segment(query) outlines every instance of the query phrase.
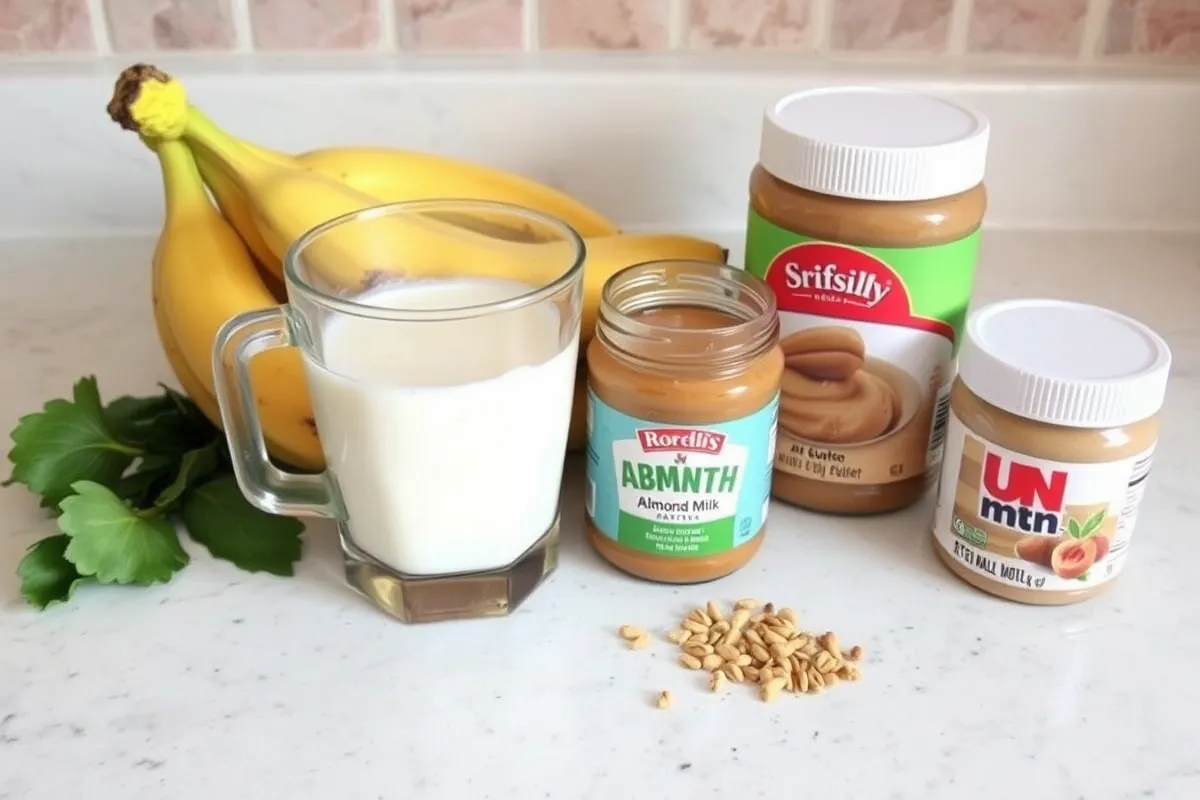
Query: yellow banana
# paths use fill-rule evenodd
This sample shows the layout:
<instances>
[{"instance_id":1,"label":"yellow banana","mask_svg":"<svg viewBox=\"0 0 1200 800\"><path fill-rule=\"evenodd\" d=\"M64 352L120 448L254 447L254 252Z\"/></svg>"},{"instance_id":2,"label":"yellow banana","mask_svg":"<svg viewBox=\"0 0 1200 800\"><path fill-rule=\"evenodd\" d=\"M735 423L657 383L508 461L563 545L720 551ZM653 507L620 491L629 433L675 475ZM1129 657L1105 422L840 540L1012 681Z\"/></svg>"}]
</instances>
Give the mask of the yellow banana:
<instances>
[{"instance_id":1,"label":"yellow banana","mask_svg":"<svg viewBox=\"0 0 1200 800\"><path fill-rule=\"evenodd\" d=\"M583 237L615 235L620 232L615 224L596 211L549 185L478 163L430 153L385 147L339 147L325 148L289 155L234 137L229 137L257 158L278 166L311 170L344 183L385 203L442 198L457 198L505 202L550 215L569 224ZM203 177L223 214L237 230L257 260L269 270L282 277L281 260L269 248L255 225L251 203L239 186L202 147L194 149ZM512 226L512 217L496 217L459 215L446 219L497 237L521 241L536 236L536 231ZM205 125L217 127L194 106L190 113L202 117Z\"/></svg>"},{"instance_id":2,"label":"yellow banana","mask_svg":"<svg viewBox=\"0 0 1200 800\"><path fill-rule=\"evenodd\" d=\"M382 199L316 171L287 165L296 159L249 146L227 134L187 103L185 90L178 81L150 67L141 64L122 73L108 111L121 124L151 138L184 138L207 162L227 173L247 196L262 239L273 254L280 260L297 237L321 222L382 203ZM353 288L369 275L391 271L412 272L417 263L430 273L485 261L508 263L510 276L521 274L517 267L539 266L531 273L543 282L569 265L576 243L560 238L534 250L530 245L473 231L459 224L440 223L433 215L378 217L368 238L363 225L331 230L306 252L310 266L319 269L322 278L341 288ZM554 238L534 231L527 239ZM484 210L470 213L489 223Z\"/></svg>"},{"instance_id":3,"label":"yellow banana","mask_svg":"<svg viewBox=\"0 0 1200 800\"><path fill-rule=\"evenodd\" d=\"M381 147L327 147L298 154L295 159L306 168L342 180L354 188L388 202L439 198L461 198L507 202L553 216L567 223L584 238L614 235L620 232L617 225L599 213L557 189L530 179L483 165L436 154Z\"/></svg>"},{"instance_id":4,"label":"yellow banana","mask_svg":"<svg viewBox=\"0 0 1200 800\"><path fill-rule=\"evenodd\" d=\"M526 243L503 240L433 218L379 217L361 225L334 228L313 242L305 253L305 265L336 287L352 289L366 285L378 272L510 278L545 286L570 266L575 244L566 240ZM257 156L207 122L203 115L189 113L183 136L212 155L246 191L270 248L278 254L310 228L336 216L375 205L376 199L329 177L311 171L287 168ZM713 242L685 235L644 233L588 238L585 272L581 337L584 342L591 338L603 285L613 273L630 264L659 259L695 259L724 263L725 251Z\"/></svg>"},{"instance_id":5,"label":"yellow banana","mask_svg":"<svg viewBox=\"0 0 1200 800\"><path fill-rule=\"evenodd\" d=\"M194 156L201 175L223 216L235 229L257 261L267 267L270 272L282 278L281 262L270 249L258 231L249 202L236 182L225 172L223 168L202 150L195 150Z\"/></svg>"},{"instance_id":6,"label":"yellow banana","mask_svg":"<svg viewBox=\"0 0 1200 800\"><path fill-rule=\"evenodd\" d=\"M587 253L583 279L583 293L581 319L581 346L592 338L594 331L604 285L613 274L631 265L658 260L694 260L725 264L728 253L719 244L700 238L680 234L630 233L586 240ZM546 247L551 245L532 245L538 247Z\"/></svg>"},{"instance_id":7,"label":"yellow banana","mask_svg":"<svg viewBox=\"0 0 1200 800\"><path fill-rule=\"evenodd\" d=\"M213 393L212 345L216 332L225 321L239 312L276 305L275 299L261 281L250 256L236 232L208 200L195 160L184 141L168 140L151 141L161 164L166 198L166 213L154 258L155 283L162 314L174 339L164 339L164 347L170 350L174 345L200 386L187 391L198 404ZM279 348L258 355L250 363L252 386L269 451L277 458L298 468L320 470L324 463L314 425L300 354L296 348Z\"/></svg>"},{"instance_id":8,"label":"yellow banana","mask_svg":"<svg viewBox=\"0 0 1200 800\"><path fill-rule=\"evenodd\" d=\"M179 346L166 314L166 306L161 301L160 281L162 260L156 255L153 260L152 299L155 323L158 336L169 365L181 389L195 404L204 416L218 429L222 428L222 422L217 401L188 363Z\"/></svg>"},{"instance_id":9,"label":"yellow banana","mask_svg":"<svg viewBox=\"0 0 1200 800\"><path fill-rule=\"evenodd\" d=\"M500 240L424 215L381 216L365 224L335 228L313 242L305 252L306 267L337 288L357 288L378 272L413 274L466 274L491 262L506 265L505 275L518 276L523 270L540 279L570 267L573 243L565 240L544 245L522 244ZM257 227L270 250L281 259L292 243L308 230L332 218L378 205L380 201L333 178L308 170L280 165L276 160L263 158L213 125L204 116L187 109L182 138L211 158L214 163L235 179L250 200ZM522 266L540 266L541 270L518 269ZM154 138L160 133L153 129L144 132Z\"/></svg>"},{"instance_id":10,"label":"yellow banana","mask_svg":"<svg viewBox=\"0 0 1200 800\"><path fill-rule=\"evenodd\" d=\"M246 196L265 244L280 258L293 241L315 226L330 219L380 204L380 199L317 171L289 166L294 158L246 144L228 135L187 103L185 90L178 81L148 66L127 69L118 83L108 112L121 124L151 138L183 138L210 163L234 181ZM544 286L570 266L576 244L570 241L514 242L424 215L378 216L367 223L333 228L313 242L305 254L305 267L332 287L350 290L369 284L379 273L504 277ZM726 253L718 244L694 237L668 234L621 234L587 238L581 340L591 338L603 285L615 271L635 263L661 259L695 259L724 263Z\"/></svg>"}]
</instances>

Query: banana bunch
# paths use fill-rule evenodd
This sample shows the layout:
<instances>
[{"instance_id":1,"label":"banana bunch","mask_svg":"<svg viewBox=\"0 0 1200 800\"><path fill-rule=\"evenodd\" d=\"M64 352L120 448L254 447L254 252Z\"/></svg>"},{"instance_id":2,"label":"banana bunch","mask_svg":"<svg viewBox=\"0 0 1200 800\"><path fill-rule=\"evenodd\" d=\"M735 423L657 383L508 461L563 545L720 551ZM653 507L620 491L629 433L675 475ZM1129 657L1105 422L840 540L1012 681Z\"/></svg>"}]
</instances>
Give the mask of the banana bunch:
<instances>
[{"instance_id":1,"label":"banana bunch","mask_svg":"<svg viewBox=\"0 0 1200 800\"><path fill-rule=\"evenodd\" d=\"M690 236L670 234L625 234L598 212L550 186L483 165L433 154L381 147L329 147L291 156L231 136L188 102L181 83L153 67L138 64L122 72L107 111L118 124L137 133L160 161L165 197L165 217L153 257L153 303L157 333L178 383L215 425L222 425L213 389L212 344L219 327L233 315L283 302L282 258L291 244L307 230L336 216L388 202L443 198L466 198L507 202L554 216L572 226L586 241L580 359L594 330L602 287L611 275L628 265L658 259L696 259L724 263L726 252L717 244ZM562 240L545 241L504 221L473 213L470 217L430 219L382 218L365 243L352 225L322 237L306 255L306 264L339 286L363 285L379 271L452 266L484 276L548 280L561 272L573 246ZM299 350L284 347L262 353L251 362L251 379L268 449L273 458L299 469L322 470L323 462ZM580 361L568 448L577 451L586 443L586 371Z\"/></svg>"}]
</instances>

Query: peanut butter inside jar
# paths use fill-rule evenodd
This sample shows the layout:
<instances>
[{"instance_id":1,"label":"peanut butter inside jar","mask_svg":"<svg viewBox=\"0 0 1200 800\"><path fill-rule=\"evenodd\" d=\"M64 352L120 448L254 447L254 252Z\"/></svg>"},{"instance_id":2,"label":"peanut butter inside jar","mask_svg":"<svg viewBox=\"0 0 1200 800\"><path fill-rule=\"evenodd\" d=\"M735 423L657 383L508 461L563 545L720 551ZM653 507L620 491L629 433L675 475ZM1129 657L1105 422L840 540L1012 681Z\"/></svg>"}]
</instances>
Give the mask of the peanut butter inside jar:
<instances>
[{"instance_id":1,"label":"peanut butter inside jar","mask_svg":"<svg viewBox=\"0 0 1200 800\"><path fill-rule=\"evenodd\" d=\"M750 175L745 270L763 279L775 292L780 320L780 344L784 358L773 494L781 500L816 511L843 514L873 514L900 509L920 499L935 481L941 455L955 354L968 307L987 195L983 179L988 124L980 115L934 97L902 91L836 87L787 96L767 109L759 162Z\"/></svg>"},{"instance_id":2,"label":"peanut butter inside jar","mask_svg":"<svg viewBox=\"0 0 1200 800\"><path fill-rule=\"evenodd\" d=\"M885 361L871 361L862 339L843 326L827 325L801 329L784 337L781 343L788 367L782 379L780 430L796 432L803 440L823 444L857 445L894 432L898 423L907 422L911 427L908 461L924 461L937 411L934 406L939 389L953 377L948 368L938 370L930 385L913 387L913 377ZM751 177L751 206L762 218L789 230L801 231L815 239L885 248L905 248L942 245L964 239L979 230L986 205L986 190L982 183L956 196L925 201L885 203L840 198L800 189L780 181L758 164ZM798 506L829 513L868 514L897 510L916 502L936 480L936 463L913 474L886 482L842 483L775 470L774 496ZM900 407L905 397L920 393L925 403L910 415Z\"/></svg>"},{"instance_id":3,"label":"peanut butter inside jar","mask_svg":"<svg viewBox=\"0 0 1200 800\"><path fill-rule=\"evenodd\" d=\"M586 530L590 544L605 559L628 574L665 583L695 583L723 577L745 565L761 547L768 507L775 423L783 359L777 343L778 322L771 292L755 278L728 266L704 262L670 261L636 265L614 275L605 289L595 335L588 348L589 426Z\"/></svg>"}]
</instances>

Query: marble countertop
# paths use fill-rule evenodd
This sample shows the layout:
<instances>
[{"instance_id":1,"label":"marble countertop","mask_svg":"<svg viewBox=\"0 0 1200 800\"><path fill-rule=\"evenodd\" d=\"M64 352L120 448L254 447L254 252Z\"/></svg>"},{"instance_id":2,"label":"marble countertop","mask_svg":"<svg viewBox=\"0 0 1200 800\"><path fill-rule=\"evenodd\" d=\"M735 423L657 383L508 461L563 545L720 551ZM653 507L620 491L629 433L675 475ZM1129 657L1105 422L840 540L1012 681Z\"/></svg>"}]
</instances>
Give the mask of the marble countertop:
<instances>
[{"instance_id":1,"label":"marble countertop","mask_svg":"<svg viewBox=\"0 0 1200 800\"><path fill-rule=\"evenodd\" d=\"M1175 364L1161 447L1141 515L1131 564L1111 593L1075 607L1037 608L1007 603L974 590L943 569L928 544L929 500L900 514L867 519L826 518L776 504L762 552L740 573L705 586L675 588L636 581L610 568L588 549L579 528L581 464L568 466L561 566L552 579L511 618L407 627L377 612L345 587L331 528L311 524L298 574L293 579L243 573L188 544L194 561L169 584L152 588L84 587L69 604L38 613L20 602L14 568L25 547L54 527L21 487L0 490L0 797L6 800L280 798L635 798L916 798L922 800L1193 798L1200 796L1200 754L1194 736L1194 666L1200 655L1200 599L1191 562L1200 515L1200 427L1200 235L988 231L975 300L1024 295L1069 297L1106 304L1153 323L1174 347ZM96 373L104 396L149 392L170 376L153 332L149 301L149 239L0 243L0 314L6 382L0 397L2 425L68 391L78 375ZM624 648L613 632L623 622L663 631L698 602L748 595L797 608L804 623L867 649L862 680L823 694L761 703L747 686L713 696L697 674L679 668L666 642L639 653ZM659 712L651 700L663 688L675 692L675 707Z\"/></svg>"}]
</instances>

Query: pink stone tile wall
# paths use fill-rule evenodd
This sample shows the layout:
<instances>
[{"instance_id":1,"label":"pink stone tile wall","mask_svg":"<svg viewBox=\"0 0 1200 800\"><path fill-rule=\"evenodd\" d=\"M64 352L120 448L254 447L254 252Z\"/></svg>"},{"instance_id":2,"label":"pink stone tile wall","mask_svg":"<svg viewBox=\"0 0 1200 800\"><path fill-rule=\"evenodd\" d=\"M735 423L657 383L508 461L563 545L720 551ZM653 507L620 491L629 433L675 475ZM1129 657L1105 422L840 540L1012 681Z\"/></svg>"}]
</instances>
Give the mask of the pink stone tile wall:
<instances>
[{"instance_id":1,"label":"pink stone tile wall","mask_svg":"<svg viewBox=\"0 0 1200 800\"><path fill-rule=\"evenodd\" d=\"M949 55L988 61L1154 61L1194 69L1200 64L1200 0L0 0L0 56L76 58L110 53L133 54L180 50L213 51L382 51L515 53L525 50L621 53L688 50L745 52L760 50L827 53L839 58L933 58Z\"/></svg>"}]
</instances>

